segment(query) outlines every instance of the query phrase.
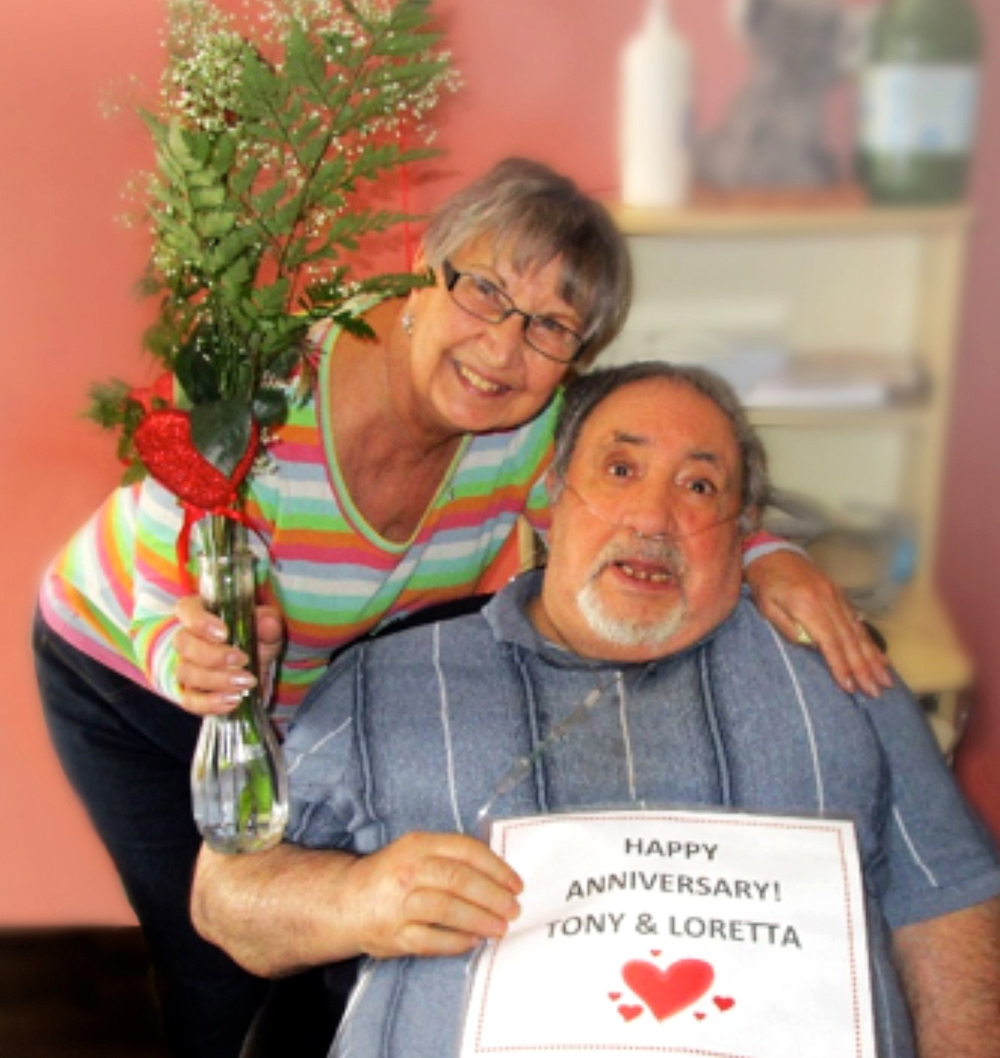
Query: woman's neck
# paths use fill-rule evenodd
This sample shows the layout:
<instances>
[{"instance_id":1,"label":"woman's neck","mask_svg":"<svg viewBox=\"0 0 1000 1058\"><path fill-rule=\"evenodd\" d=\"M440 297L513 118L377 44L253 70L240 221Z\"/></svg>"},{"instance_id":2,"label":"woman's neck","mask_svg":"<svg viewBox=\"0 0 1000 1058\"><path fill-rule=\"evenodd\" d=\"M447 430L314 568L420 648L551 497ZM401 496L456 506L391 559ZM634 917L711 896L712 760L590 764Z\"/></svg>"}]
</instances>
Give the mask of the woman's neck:
<instances>
[{"instance_id":1,"label":"woman's neck","mask_svg":"<svg viewBox=\"0 0 1000 1058\"><path fill-rule=\"evenodd\" d=\"M355 507L376 532L388 540L405 543L413 534L440 489L464 435L426 428L417 414L410 383L408 339L399 321L402 301L380 305L365 317L376 333L375 339L361 339L342 334L335 346L329 372L332 439L340 475Z\"/></svg>"}]
</instances>

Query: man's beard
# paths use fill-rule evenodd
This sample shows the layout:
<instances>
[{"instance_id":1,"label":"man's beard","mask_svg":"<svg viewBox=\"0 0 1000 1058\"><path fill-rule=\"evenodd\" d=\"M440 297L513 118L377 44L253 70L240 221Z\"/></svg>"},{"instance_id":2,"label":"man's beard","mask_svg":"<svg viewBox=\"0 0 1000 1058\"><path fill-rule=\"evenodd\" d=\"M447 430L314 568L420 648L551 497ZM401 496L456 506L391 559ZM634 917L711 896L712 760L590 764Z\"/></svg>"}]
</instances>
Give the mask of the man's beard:
<instances>
[{"instance_id":1,"label":"man's beard","mask_svg":"<svg viewBox=\"0 0 1000 1058\"><path fill-rule=\"evenodd\" d=\"M667 642L677 631L687 617L687 606L681 589L676 601L667 611L651 621L616 617L608 612L602 600L597 583L600 572L609 565L631 559L659 564L664 566L680 590L684 565L682 557L673 545L663 540L638 540L628 545L610 543L596 560L594 569L583 588L577 594L577 604L584 619L593 633L605 641L620 647L631 648L644 647L655 648Z\"/></svg>"}]
</instances>

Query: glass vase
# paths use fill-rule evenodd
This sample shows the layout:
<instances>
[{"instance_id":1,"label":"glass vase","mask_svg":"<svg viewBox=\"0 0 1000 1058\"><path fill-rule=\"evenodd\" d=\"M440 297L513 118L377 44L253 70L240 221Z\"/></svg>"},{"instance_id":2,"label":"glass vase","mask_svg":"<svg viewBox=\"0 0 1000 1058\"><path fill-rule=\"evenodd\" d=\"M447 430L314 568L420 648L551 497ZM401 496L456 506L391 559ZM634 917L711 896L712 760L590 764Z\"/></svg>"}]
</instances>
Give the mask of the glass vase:
<instances>
[{"instance_id":1,"label":"glass vase","mask_svg":"<svg viewBox=\"0 0 1000 1058\"><path fill-rule=\"evenodd\" d=\"M237 547L233 550L212 549L199 555L199 593L206 608L225 622L232 642L251 659L247 667L258 677L258 684L246 690L238 706L227 714L204 717L190 773L195 821L206 843L216 852L233 853L260 851L280 842L288 814L287 779L278 740L266 711L259 679L256 642L254 557L247 547Z\"/></svg>"}]
</instances>

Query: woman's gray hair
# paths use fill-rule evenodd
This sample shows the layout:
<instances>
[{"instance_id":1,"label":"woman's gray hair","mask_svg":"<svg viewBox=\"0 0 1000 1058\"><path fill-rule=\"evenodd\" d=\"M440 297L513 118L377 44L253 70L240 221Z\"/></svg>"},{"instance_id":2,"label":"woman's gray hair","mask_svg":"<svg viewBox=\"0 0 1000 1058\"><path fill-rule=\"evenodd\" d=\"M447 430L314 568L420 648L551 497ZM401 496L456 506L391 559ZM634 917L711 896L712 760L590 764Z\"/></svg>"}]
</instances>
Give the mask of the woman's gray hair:
<instances>
[{"instance_id":1,"label":"woman's gray hair","mask_svg":"<svg viewBox=\"0 0 1000 1058\"><path fill-rule=\"evenodd\" d=\"M507 255L516 271L542 265L560 255L563 267L558 295L577 312L584 323L585 352L588 361L619 333L629 310L632 288L632 271L626 243L606 208L581 191L573 181L539 162L521 158L508 158L498 163L490 171L449 198L432 216L422 243L427 263L436 269L463 246L484 235L494 239L497 250Z\"/></svg>"},{"instance_id":2,"label":"woman's gray hair","mask_svg":"<svg viewBox=\"0 0 1000 1058\"><path fill-rule=\"evenodd\" d=\"M741 504L739 526L743 533L751 532L757 525L760 513L769 501L770 489L765 450L734 390L723 378L706 369L689 365L677 365L660 361L641 361L618 367L595 370L573 380L565 389L565 399L555 431L555 449L552 465L556 494L563 484L583 425L600 403L623 386L651 379L661 379L691 388L711 400L729 420L739 450L741 462Z\"/></svg>"}]
</instances>

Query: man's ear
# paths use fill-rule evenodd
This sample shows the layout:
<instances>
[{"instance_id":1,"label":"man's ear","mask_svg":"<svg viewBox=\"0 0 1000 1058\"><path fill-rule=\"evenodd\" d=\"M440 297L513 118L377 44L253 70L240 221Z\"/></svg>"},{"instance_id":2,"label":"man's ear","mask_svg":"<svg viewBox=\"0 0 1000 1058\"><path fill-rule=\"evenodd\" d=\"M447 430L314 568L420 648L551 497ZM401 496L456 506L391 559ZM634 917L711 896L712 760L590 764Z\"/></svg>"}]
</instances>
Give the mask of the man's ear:
<instances>
[{"instance_id":1,"label":"man's ear","mask_svg":"<svg viewBox=\"0 0 1000 1058\"><path fill-rule=\"evenodd\" d=\"M750 507L741 512L738 516L737 524L741 541L761 530L761 510L757 507Z\"/></svg>"}]
</instances>

